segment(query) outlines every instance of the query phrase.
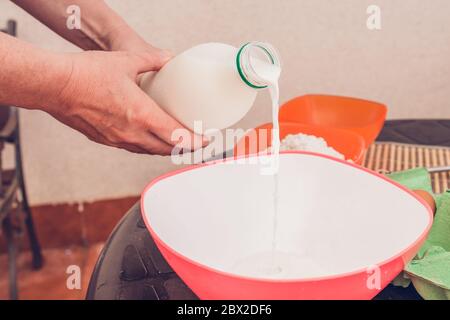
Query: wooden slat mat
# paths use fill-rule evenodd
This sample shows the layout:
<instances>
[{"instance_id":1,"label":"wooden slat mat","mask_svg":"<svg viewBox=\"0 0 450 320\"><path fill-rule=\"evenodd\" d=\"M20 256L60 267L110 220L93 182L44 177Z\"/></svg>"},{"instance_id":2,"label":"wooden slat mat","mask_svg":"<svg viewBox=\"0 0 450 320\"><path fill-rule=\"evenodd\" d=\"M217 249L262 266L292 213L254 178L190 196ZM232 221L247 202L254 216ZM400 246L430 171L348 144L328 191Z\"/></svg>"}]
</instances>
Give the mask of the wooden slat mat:
<instances>
[{"instance_id":1,"label":"wooden slat mat","mask_svg":"<svg viewBox=\"0 0 450 320\"><path fill-rule=\"evenodd\" d=\"M389 172L400 171L418 167L433 167L446 166L450 165L450 148L446 147L418 145L404 144L385 142L377 142L370 147L367 152L363 161L364 166L374 171ZM434 193L441 193L450 188L450 172L435 173L431 174Z\"/></svg>"}]
</instances>

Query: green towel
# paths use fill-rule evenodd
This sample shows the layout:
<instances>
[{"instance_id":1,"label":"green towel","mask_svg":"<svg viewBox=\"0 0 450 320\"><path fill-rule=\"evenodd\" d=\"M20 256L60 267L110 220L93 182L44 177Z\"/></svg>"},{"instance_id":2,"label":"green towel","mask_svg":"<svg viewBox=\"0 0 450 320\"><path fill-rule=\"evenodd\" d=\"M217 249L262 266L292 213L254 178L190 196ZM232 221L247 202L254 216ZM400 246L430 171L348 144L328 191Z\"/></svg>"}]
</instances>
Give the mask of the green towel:
<instances>
[{"instance_id":1,"label":"green towel","mask_svg":"<svg viewBox=\"0 0 450 320\"><path fill-rule=\"evenodd\" d=\"M405 268L404 272L397 277L393 282L394 285L399 285L406 287L412 282L419 294L425 299L450 299L450 190L443 194L434 196L437 209L433 224L428 237L424 244L420 249L416 256ZM420 189L432 192L430 177L426 169L419 168L391 174L390 178L411 189Z\"/></svg>"},{"instance_id":2,"label":"green towel","mask_svg":"<svg viewBox=\"0 0 450 320\"><path fill-rule=\"evenodd\" d=\"M431 180L430 176L428 172L425 168L417 168L409 170L392 173L388 177L412 190L421 189L419 190L424 190L432 194Z\"/></svg>"}]
</instances>

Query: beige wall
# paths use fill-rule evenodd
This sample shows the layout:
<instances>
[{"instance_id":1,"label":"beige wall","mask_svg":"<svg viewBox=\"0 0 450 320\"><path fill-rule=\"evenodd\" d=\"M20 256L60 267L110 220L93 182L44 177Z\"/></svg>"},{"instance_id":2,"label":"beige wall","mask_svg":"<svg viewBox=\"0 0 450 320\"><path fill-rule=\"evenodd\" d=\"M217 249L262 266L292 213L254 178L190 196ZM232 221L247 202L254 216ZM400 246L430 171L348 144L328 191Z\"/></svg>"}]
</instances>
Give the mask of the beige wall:
<instances>
[{"instance_id":1,"label":"beige wall","mask_svg":"<svg viewBox=\"0 0 450 320\"><path fill-rule=\"evenodd\" d=\"M371 0L227 0L126 0L108 1L138 32L155 45L170 49L176 52L202 42L217 41L238 45L249 40L261 40L273 43L280 51L284 65L281 83L281 101L307 93L327 93L362 97L383 102L389 105L389 118L436 117L450 118L450 2L446 0ZM22 112L22 121L26 175L32 203L73 202L138 194L150 179L173 168L169 160L159 157L134 155L94 144L40 112ZM72 47L6 0L0 0L0 22L2 26L8 17L19 20L19 37L42 47L57 50L76 50ZM267 94L261 94L252 110L240 125L246 127L268 121L270 116ZM366 9L369 4L378 4L382 10L382 31L369 31L366 27Z\"/></svg>"}]
</instances>

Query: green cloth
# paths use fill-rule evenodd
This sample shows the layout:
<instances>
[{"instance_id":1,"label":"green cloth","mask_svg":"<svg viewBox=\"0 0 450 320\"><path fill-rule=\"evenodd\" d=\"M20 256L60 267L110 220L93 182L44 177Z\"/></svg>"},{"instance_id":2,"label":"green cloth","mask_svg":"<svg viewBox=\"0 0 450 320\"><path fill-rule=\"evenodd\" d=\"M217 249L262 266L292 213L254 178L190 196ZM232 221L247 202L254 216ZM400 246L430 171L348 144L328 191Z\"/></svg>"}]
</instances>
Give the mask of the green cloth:
<instances>
[{"instance_id":1,"label":"green cloth","mask_svg":"<svg viewBox=\"0 0 450 320\"><path fill-rule=\"evenodd\" d=\"M398 285L406 287L412 282L419 294L425 299L446 299L450 300L450 189L446 193L434 196L437 209L432 227L427 239L415 257L405 268L404 272L397 277L393 282L394 285ZM419 168L391 174L390 178L411 189L421 189L432 193L430 177L426 169Z\"/></svg>"},{"instance_id":2,"label":"green cloth","mask_svg":"<svg viewBox=\"0 0 450 320\"><path fill-rule=\"evenodd\" d=\"M388 177L412 190L421 189L419 190L424 190L432 194L431 180L430 176L428 172L425 168L417 168L409 170L392 173Z\"/></svg>"}]
</instances>

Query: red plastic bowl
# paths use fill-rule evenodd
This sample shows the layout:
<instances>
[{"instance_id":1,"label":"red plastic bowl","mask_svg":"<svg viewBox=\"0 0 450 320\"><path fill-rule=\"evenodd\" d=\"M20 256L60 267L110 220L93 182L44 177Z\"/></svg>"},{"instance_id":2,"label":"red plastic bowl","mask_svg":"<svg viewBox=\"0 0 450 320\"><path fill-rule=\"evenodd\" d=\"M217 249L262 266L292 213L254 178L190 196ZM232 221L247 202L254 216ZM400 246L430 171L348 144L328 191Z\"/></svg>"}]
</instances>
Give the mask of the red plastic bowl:
<instances>
[{"instance_id":1,"label":"red plastic bowl","mask_svg":"<svg viewBox=\"0 0 450 320\"><path fill-rule=\"evenodd\" d=\"M371 101L348 97L325 95L305 95L291 100L280 107L279 120L283 122L293 122L345 129L353 131L363 137L366 144L366 148L376 139L382 128L386 119L387 109L385 105Z\"/></svg>"},{"instance_id":2,"label":"red plastic bowl","mask_svg":"<svg viewBox=\"0 0 450 320\"><path fill-rule=\"evenodd\" d=\"M328 145L332 147L344 156L346 160L351 160L358 164L362 163L365 150L365 142L361 136L353 132L347 130L295 123L283 122L279 122L280 132L280 140L284 139L288 135L302 133L324 138ZM250 131L243 137L239 140L234 149L234 156L240 156L252 154L266 150L268 146L271 146L272 134L271 130L273 126L271 122L255 128L254 132ZM260 141L260 133L265 131L265 141ZM250 147L250 140L253 139L254 148Z\"/></svg>"},{"instance_id":3,"label":"red plastic bowl","mask_svg":"<svg viewBox=\"0 0 450 320\"><path fill-rule=\"evenodd\" d=\"M274 177L260 174L261 164L268 157L256 156L235 160L231 158L175 171L153 181L143 192L141 200L142 215L147 227L161 252L173 269L201 299L369 299L375 296L401 272L423 243L432 223L432 211L426 202L405 188L380 175L356 165L329 157L303 152L286 152L281 154L278 176L278 214L276 232L276 251L275 266L280 269L275 273L266 268L273 261L260 258L271 254L274 229Z\"/></svg>"}]
</instances>

